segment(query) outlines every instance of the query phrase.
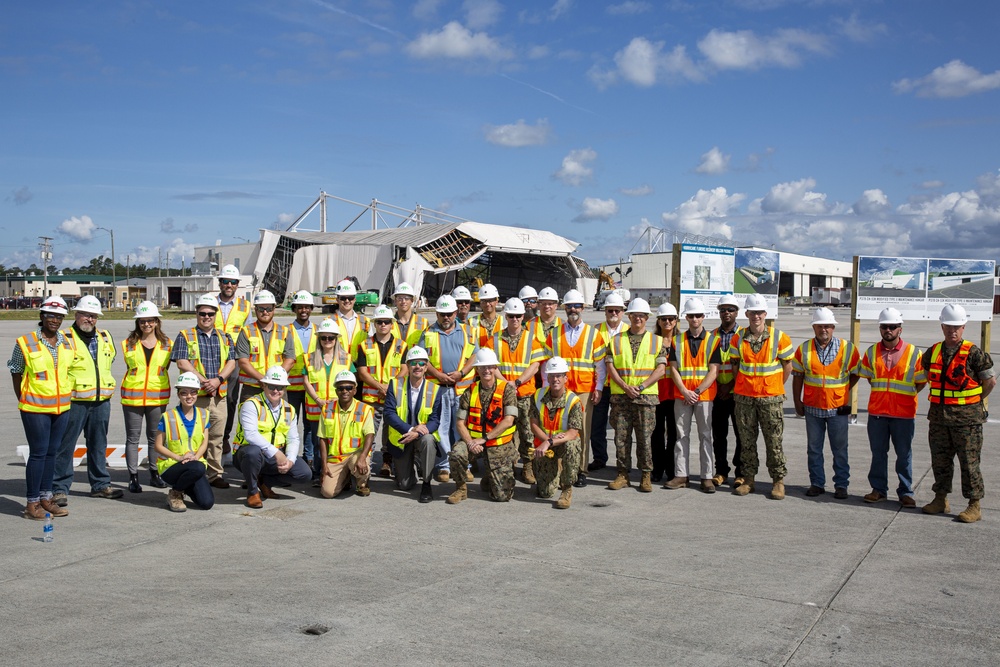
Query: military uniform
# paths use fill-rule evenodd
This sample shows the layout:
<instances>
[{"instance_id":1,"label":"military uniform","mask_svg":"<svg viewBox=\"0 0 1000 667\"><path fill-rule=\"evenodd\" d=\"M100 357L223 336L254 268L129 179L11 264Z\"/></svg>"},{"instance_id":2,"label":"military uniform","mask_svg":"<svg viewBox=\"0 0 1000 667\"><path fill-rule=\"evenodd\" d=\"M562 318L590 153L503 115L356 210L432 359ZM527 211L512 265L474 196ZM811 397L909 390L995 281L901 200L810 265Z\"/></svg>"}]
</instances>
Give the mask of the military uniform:
<instances>
[{"instance_id":1,"label":"military uniform","mask_svg":"<svg viewBox=\"0 0 1000 667\"><path fill-rule=\"evenodd\" d=\"M483 474L483 489L488 491L493 500L501 502L509 501L515 488L514 465L517 455L517 448L512 438L508 442L494 446L484 447L478 458L485 463L486 470ZM516 416L518 412L515 387L513 383L502 382L503 388L502 403L502 414L485 414L483 418L483 433L479 433L470 428L470 434L474 437L483 437L491 430L506 416ZM449 457L451 478L463 487L470 458L467 442L458 441L452 448ZM468 421L473 391L467 391L460 396L455 418ZM482 384L478 382L477 386L482 394ZM495 381L499 386L502 381ZM482 410L486 412L486 405Z\"/></svg>"},{"instance_id":2,"label":"military uniform","mask_svg":"<svg viewBox=\"0 0 1000 667\"><path fill-rule=\"evenodd\" d=\"M627 395L612 392L610 420L615 431L615 442L618 473L627 475L631 469L632 434L634 430L636 440L636 456L638 468L645 473L651 473L653 468L651 445L652 434L655 427L655 412L659 399L653 383L654 393L643 393L631 400ZM633 334L626 328L618 337L631 348L633 359L637 354L646 332ZM667 364L667 349L661 343L655 361L656 365ZM621 375L622 369L617 369Z\"/></svg>"},{"instance_id":3,"label":"military uniform","mask_svg":"<svg viewBox=\"0 0 1000 667\"><path fill-rule=\"evenodd\" d=\"M557 489L562 490L569 489L576 480L582 449L582 443L579 436L570 441L550 447L554 457L535 458L536 494L542 498L550 498ZM531 403L530 418L545 429L545 423L541 415L539 404L550 414L566 408L568 400L571 404L568 411L567 430L577 429L578 433L583 433L583 417L582 400L566 390L557 400L550 396L548 389L541 389ZM559 464L562 460L561 471Z\"/></svg>"}]
</instances>

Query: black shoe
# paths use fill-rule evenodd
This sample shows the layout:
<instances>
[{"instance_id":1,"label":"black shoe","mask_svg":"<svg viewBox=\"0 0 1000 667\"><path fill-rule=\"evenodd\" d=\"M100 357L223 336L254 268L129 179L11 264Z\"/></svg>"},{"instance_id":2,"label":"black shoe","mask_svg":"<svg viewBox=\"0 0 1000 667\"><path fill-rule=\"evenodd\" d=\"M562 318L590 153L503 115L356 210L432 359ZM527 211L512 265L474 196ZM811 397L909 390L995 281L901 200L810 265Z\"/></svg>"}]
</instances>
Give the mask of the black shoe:
<instances>
[{"instance_id":1,"label":"black shoe","mask_svg":"<svg viewBox=\"0 0 1000 667\"><path fill-rule=\"evenodd\" d=\"M824 494L824 488L815 485L811 485L805 493L806 496L810 497L814 497Z\"/></svg>"},{"instance_id":2,"label":"black shoe","mask_svg":"<svg viewBox=\"0 0 1000 667\"><path fill-rule=\"evenodd\" d=\"M168 485L164 482L159 474L156 470L150 470L150 486L157 488L167 488Z\"/></svg>"},{"instance_id":3,"label":"black shoe","mask_svg":"<svg viewBox=\"0 0 1000 667\"><path fill-rule=\"evenodd\" d=\"M433 496L431 487L431 483L429 481L422 483L419 498L419 503L427 503L432 502Z\"/></svg>"},{"instance_id":4,"label":"black shoe","mask_svg":"<svg viewBox=\"0 0 1000 667\"><path fill-rule=\"evenodd\" d=\"M606 462L594 461L588 464L587 468L589 472L593 472L602 469L606 467Z\"/></svg>"},{"instance_id":5,"label":"black shoe","mask_svg":"<svg viewBox=\"0 0 1000 667\"><path fill-rule=\"evenodd\" d=\"M663 475L663 471L653 471L651 475L651 481L654 483L658 483L662 481Z\"/></svg>"},{"instance_id":6,"label":"black shoe","mask_svg":"<svg viewBox=\"0 0 1000 667\"><path fill-rule=\"evenodd\" d=\"M138 480L138 474L132 474L129 481L128 488L129 492L134 493L142 493L142 488Z\"/></svg>"},{"instance_id":7,"label":"black shoe","mask_svg":"<svg viewBox=\"0 0 1000 667\"><path fill-rule=\"evenodd\" d=\"M220 476L213 479L215 480L210 481L210 485L214 488L223 489L230 489L230 484Z\"/></svg>"},{"instance_id":8,"label":"black shoe","mask_svg":"<svg viewBox=\"0 0 1000 667\"><path fill-rule=\"evenodd\" d=\"M573 485L573 486L577 488L582 488L587 486L586 480L587 478L585 474L579 473L577 478Z\"/></svg>"}]
</instances>

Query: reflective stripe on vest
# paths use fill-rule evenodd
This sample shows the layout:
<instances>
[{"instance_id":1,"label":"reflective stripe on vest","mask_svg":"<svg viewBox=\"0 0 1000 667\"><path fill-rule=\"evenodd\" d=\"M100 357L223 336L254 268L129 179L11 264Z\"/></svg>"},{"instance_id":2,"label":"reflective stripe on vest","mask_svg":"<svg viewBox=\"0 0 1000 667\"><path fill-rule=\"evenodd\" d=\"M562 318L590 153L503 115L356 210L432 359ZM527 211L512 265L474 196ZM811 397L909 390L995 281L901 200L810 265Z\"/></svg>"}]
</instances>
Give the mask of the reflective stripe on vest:
<instances>
[{"instance_id":1,"label":"reflective stripe on vest","mask_svg":"<svg viewBox=\"0 0 1000 667\"><path fill-rule=\"evenodd\" d=\"M549 334L547 340L548 357L558 356L564 359L569 367L566 387L571 393L584 394L592 392L596 387L596 364L602 361L605 355L603 341L599 336L597 329L585 323L575 346L570 346L566 337L565 327L561 325L552 330Z\"/></svg>"},{"instance_id":2,"label":"reflective stripe on vest","mask_svg":"<svg viewBox=\"0 0 1000 667\"><path fill-rule=\"evenodd\" d=\"M483 415L480 393L480 383L476 382L471 389L469 412L466 421L467 428L472 436L486 438L486 434L495 428L504 418L503 396L507 382L503 380L496 380L496 384L492 395ZM488 439L485 446L492 447L503 445L512 442L516 428L516 424L512 423L510 427L502 432L496 439Z\"/></svg>"},{"instance_id":3,"label":"reflective stripe on vest","mask_svg":"<svg viewBox=\"0 0 1000 667\"><path fill-rule=\"evenodd\" d=\"M314 351L308 362L308 380L321 400L336 401L335 378L340 371L350 371L351 362L345 350L336 341L334 349L334 358L328 370L319 351ZM307 392L305 396L305 403L306 419L310 421L316 421L320 419L321 410L319 405Z\"/></svg>"},{"instance_id":4,"label":"reflective stripe on vest","mask_svg":"<svg viewBox=\"0 0 1000 667\"><path fill-rule=\"evenodd\" d=\"M503 377L509 382L515 382L529 367L532 363L541 357L541 351L537 346L537 341L526 331L522 330L519 342L516 348L511 349L509 341L502 338L500 334L495 334L486 346L494 350L498 358L498 369ZM534 382L530 380L516 389L518 397L531 396L534 392Z\"/></svg>"},{"instance_id":5,"label":"reflective stripe on vest","mask_svg":"<svg viewBox=\"0 0 1000 667\"><path fill-rule=\"evenodd\" d=\"M415 346L421 335L430 325L429 320L421 316L411 313L411 317L403 330L397 318L393 320L391 332L394 338L404 341L409 348Z\"/></svg>"},{"instance_id":6,"label":"reflective stripe on vest","mask_svg":"<svg viewBox=\"0 0 1000 667\"><path fill-rule=\"evenodd\" d=\"M64 334L62 343L58 344L56 358L48 348L40 341L36 331L18 338L17 343L21 350L25 365L22 376L18 407L21 411L34 413L61 414L71 408L72 386L69 371L73 363L76 350L75 340Z\"/></svg>"},{"instance_id":7,"label":"reflective stripe on vest","mask_svg":"<svg viewBox=\"0 0 1000 667\"><path fill-rule=\"evenodd\" d=\"M193 328L180 331L186 342L188 353L188 360L191 361L198 373L204 376L205 370L201 360L200 347L198 341L198 328ZM220 372L228 360L229 356L229 350L225 340L225 334L219 329L215 329L215 335L219 337L219 349L220 357L219 366ZM216 394L220 398L226 397L227 392L228 382L221 382ZM205 391L199 389L199 396L209 395Z\"/></svg>"},{"instance_id":8,"label":"reflective stripe on vest","mask_svg":"<svg viewBox=\"0 0 1000 667\"><path fill-rule=\"evenodd\" d=\"M287 434L296 422L296 416L293 406L282 398L279 414L283 416L280 422L274 418L270 405L261 395L256 395L249 398L246 402L252 402L256 408L258 413L257 428L260 435L284 453L287 443ZM234 452L241 446L247 443L242 423L237 414L237 431L232 443ZM239 409L242 410L242 404Z\"/></svg>"},{"instance_id":9,"label":"reflective stripe on vest","mask_svg":"<svg viewBox=\"0 0 1000 667\"><path fill-rule=\"evenodd\" d=\"M713 334L707 334L701 342L697 355L692 356L689 337L685 332L674 336L673 342L677 368L685 388L694 392L709 373L709 361L720 340ZM699 401L710 401L714 399L717 391L716 383L714 382L699 395Z\"/></svg>"},{"instance_id":10,"label":"reflective stripe on vest","mask_svg":"<svg viewBox=\"0 0 1000 667\"><path fill-rule=\"evenodd\" d=\"M172 346L170 341L164 342L158 341L152 351L148 366L143 346L140 341L132 341L125 340L120 342L127 369L120 388L121 402L123 406L162 406L168 404L171 392L170 381L168 371Z\"/></svg>"},{"instance_id":11,"label":"reflective stripe on vest","mask_svg":"<svg viewBox=\"0 0 1000 667\"><path fill-rule=\"evenodd\" d=\"M107 400L113 396L116 384L111 371L112 365L116 352L110 333L106 330L96 331L98 349L96 361L92 355L86 342L76 336L76 331L70 328L67 335L74 338L76 346L76 353L69 371L70 381L72 385L72 400L79 401ZM96 385L100 380L100 387Z\"/></svg>"},{"instance_id":12,"label":"reflective stripe on vest","mask_svg":"<svg viewBox=\"0 0 1000 667\"><path fill-rule=\"evenodd\" d=\"M192 434L189 436L178 409L167 410L163 416L165 430L164 435L164 445L169 451L182 456L189 452L196 453L201 447L204 441L205 427L209 420L208 410L203 408L194 408L195 418ZM179 462L171 458L160 456L157 461L158 472L162 474L166 469ZM200 458L199 461L207 465L205 458Z\"/></svg>"},{"instance_id":13,"label":"reflective stripe on vest","mask_svg":"<svg viewBox=\"0 0 1000 667\"><path fill-rule=\"evenodd\" d=\"M440 342L440 332L429 328L423 335L425 346L429 359L429 364L441 372L445 372L441 365ZM458 332L463 337L463 349L457 370L462 369L474 353L475 347L471 339L463 329ZM460 395L472 386L472 382L466 380L475 379L475 372L473 368L463 380L455 385L456 394ZM432 377L427 378L433 382Z\"/></svg>"},{"instance_id":14,"label":"reflective stripe on vest","mask_svg":"<svg viewBox=\"0 0 1000 667\"><path fill-rule=\"evenodd\" d=\"M915 418L917 403L917 391L916 384L918 380L923 381L923 372L918 373L919 356L915 346L907 343L899 361L891 370L887 369L881 355L877 353L878 343L869 348L865 357L865 364L872 373L869 379L871 386L869 401L869 413L875 415L905 418Z\"/></svg>"},{"instance_id":15,"label":"reflective stripe on vest","mask_svg":"<svg viewBox=\"0 0 1000 667\"><path fill-rule=\"evenodd\" d=\"M730 349L733 353L733 341L738 341L738 346L731 356L738 361L738 370L734 390L735 394L752 397L779 396L784 394L784 371L782 363L777 359L781 340L781 332L772 326L768 338L756 354L744 337L750 332L744 328L738 338L734 334Z\"/></svg>"},{"instance_id":16,"label":"reflective stripe on vest","mask_svg":"<svg viewBox=\"0 0 1000 667\"><path fill-rule=\"evenodd\" d=\"M733 382L735 378L735 374L733 370L733 366L731 361L732 355L729 345L722 346L722 336L721 327L718 327L711 332L718 337L720 341L720 367L717 376L717 382L720 384L727 384ZM743 332L744 328L736 325L729 339L730 343L733 336L738 336Z\"/></svg>"},{"instance_id":17,"label":"reflective stripe on vest","mask_svg":"<svg viewBox=\"0 0 1000 667\"><path fill-rule=\"evenodd\" d=\"M314 352L317 346L317 325L310 323L311 333L309 340L308 349L303 349L302 341L294 325L289 325L289 331L288 335L294 336L293 341L294 361L288 373L289 383L288 391L305 391L304 386L305 369L307 364L306 357Z\"/></svg>"},{"instance_id":18,"label":"reflective stripe on vest","mask_svg":"<svg viewBox=\"0 0 1000 667\"><path fill-rule=\"evenodd\" d=\"M355 324L353 336L349 336L348 327L338 311L332 315L332 319L336 322L340 331L340 339L342 346L346 340L347 352L351 359L355 358L358 349L363 343L370 333L369 329L370 325L369 319L362 313L355 312Z\"/></svg>"},{"instance_id":19,"label":"reflective stripe on vest","mask_svg":"<svg viewBox=\"0 0 1000 667\"><path fill-rule=\"evenodd\" d=\"M580 399L576 394L566 391L564 406L550 413L548 407L544 402L544 397L548 392L548 388L538 390L535 394L535 405L540 418L540 426L549 437L570 430L569 422L572 409L574 405L582 407ZM535 446L539 446L546 441L535 436Z\"/></svg>"},{"instance_id":20,"label":"reflective stripe on vest","mask_svg":"<svg viewBox=\"0 0 1000 667\"><path fill-rule=\"evenodd\" d=\"M364 443L363 427L366 420L374 415L374 409L370 406L353 398L353 414L342 422L337 401L329 403L321 425L320 437L330 439L327 454L327 460L332 463L340 463L355 452L361 449Z\"/></svg>"},{"instance_id":21,"label":"reflective stripe on vest","mask_svg":"<svg viewBox=\"0 0 1000 667\"><path fill-rule=\"evenodd\" d=\"M363 344L362 351L365 356L368 371L377 382L387 385L392 378L399 375L406 347L404 342L398 338L393 338L384 362L378 345L373 337L368 337ZM379 398L378 390L367 383L362 381L362 400L371 404L384 404L384 398Z\"/></svg>"},{"instance_id":22,"label":"reflective stripe on vest","mask_svg":"<svg viewBox=\"0 0 1000 667\"><path fill-rule=\"evenodd\" d=\"M251 308L250 304L246 299L240 298L233 299L233 305L230 309L228 317L223 318L221 307L216 310L215 327L235 338L244 326L251 313Z\"/></svg>"},{"instance_id":23,"label":"reflective stripe on vest","mask_svg":"<svg viewBox=\"0 0 1000 667\"><path fill-rule=\"evenodd\" d=\"M432 382L424 381L421 391L421 401L418 408L415 425L426 424L430 418L435 401L440 391L440 387ZM391 380L389 389L393 392L396 402L396 414L404 423L409 423L409 381L403 377ZM398 432L383 421L383 428L388 429L388 439L391 444L401 449L405 446L399 441L404 434ZM439 440L438 432L432 434L435 440Z\"/></svg>"},{"instance_id":24,"label":"reflective stripe on vest","mask_svg":"<svg viewBox=\"0 0 1000 667\"><path fill-rule=\"evenodd\" d=\"M927 373L930 385L929 398L931 402L946 405L960 405L973 404L981 402L982 387L978 380L968 373L967 360L973 346L972 342L963 340L961 345L949 364L948 368L943 368L943 342L938 342L932 347L930 363Z\"/></svg>"},{"instance_id":25,"label":"reflective stripe on vest","mask_svg":"<svg viewBox=\"0 0 1000 667\"><path fill-rule=\"evenodd\" d=\"M624 384L639 387L652 375L657 366L656 358L663 345L662 338L649 332L645 332L638 348L638 353L633 360L631 346L628 339L627 329L618 334L612 341L610 352L613 360L613 364ZM656 395L658 391L657 385L654 383L640 392L643 394ZM624 391L618 383L612 382L611 389L613 395L623 395Z\"/></svg>"},{"instance_id":26,"label":"reflective stripe on vest","mask_svg":"<svg viewBox=\"0 0 1000 667\"><path fill-rule=\"evenodd\" d=\"M503 317L498 315L491 326L487 326L483 324L482 315L478 315L471 318L473 325L478 331L478 343L480 347L486 347L490 339L495 335L500 333L503 329Z\"/></svg>"},{"instance_id":27,"label":"reflective stripe on vest","mask_svg":"<svg viewBox=\"0 0 1000 667\"><path fill-rule=\"evenodd\" d=\"M854 345L850 342L840 338L840 348L836 357L829 365L823 366L816 351L815 339L810 339L800 346L803 371L803 404L814 408L828 410L843 406L848 403L847 395L850 382L850 361L853 356Z\"/></svg>"},{"instance_id":28,"label":"reflective stripe on vest","mask_svg":"<svg viewBox=\"0 0 1000 667\"><path fill-rule=\"evenodd\" d=\"M274 323L267 345L258 323L255 321L242 329L249 343L249 355L248 360L253 368L263 376L270 367L281 364L283 360L283 352L289 327ZM259 388L259 382L240 368L239 373L239 381L245 385Z\"/></svg>"}]
</instances>

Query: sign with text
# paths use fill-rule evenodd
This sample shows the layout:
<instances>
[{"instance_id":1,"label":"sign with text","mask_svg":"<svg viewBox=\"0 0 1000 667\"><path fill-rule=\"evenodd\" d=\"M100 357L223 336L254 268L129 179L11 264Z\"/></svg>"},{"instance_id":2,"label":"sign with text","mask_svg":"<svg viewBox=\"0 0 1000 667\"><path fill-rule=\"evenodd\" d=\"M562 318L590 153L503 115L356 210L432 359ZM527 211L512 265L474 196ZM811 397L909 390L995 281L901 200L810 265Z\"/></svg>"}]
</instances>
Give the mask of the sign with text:
<instances>
[{"instance_id":1,"label":"sign with text","mask_svg":"<svg viewBox=\"0 0 1000 667\"><path fill-rule=\"evenodd\" d=\"M950 303L963 306L972 321L992 321L994 289L995 260L980 260L859 256L856 280L857 318L861 320L877 320L880 311L890 306L900 310L904 320L937 320L943 306Z\"/></svg>"}]
</instances>

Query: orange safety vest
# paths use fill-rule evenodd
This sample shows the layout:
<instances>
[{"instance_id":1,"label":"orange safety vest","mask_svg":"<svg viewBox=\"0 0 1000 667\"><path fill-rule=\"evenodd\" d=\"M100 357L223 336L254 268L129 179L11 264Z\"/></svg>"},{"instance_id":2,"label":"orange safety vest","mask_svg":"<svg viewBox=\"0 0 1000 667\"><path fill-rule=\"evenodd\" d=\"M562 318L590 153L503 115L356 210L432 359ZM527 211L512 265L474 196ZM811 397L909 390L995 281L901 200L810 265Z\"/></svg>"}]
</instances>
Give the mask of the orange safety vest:
<instances>
[{"instance_id":1,"label":"orange safety vest","mask_svg":"<svg viewBox=\"0 0 1000 667\"><path fill-rule=\"evenodd\" d=\"M674 336L673 342L678 370L685 388L692 391L696 390L709 372L709 360L719 344L718 338L713 334L707 333L701 344L697 355L691 356L691 347L686 332ZM717 390L716 383L714 382L699 395L699 401L709 401L714 400Z\"/></svg>"},{"instance_id":2,"label":"orange safety vest","mask_svg":"<svg viewBox=\"0 0 1000 667\"><path fill-rule=\"evenodd\" d=\"M282 364L284 346L289 330L286 326L274 322L268 343L265 345L263 336L258 322L255 321L243 329L249 344L249 355L248 360L254 369L263 376L270 367ZM255 387L260 386L259 382L240 368L239 373L239 381L245 385Z\"/></svg>"},{"instance_id":3,"label":"orange safety vest","mask_svg":"<svg viewBox=\"0 0 1000 667\"><path fill-rule=\"evenodd\" d=\"M575 346L570 346L566 337L564 327L561 325L550 331L546 343L548 358L556 356L563 358L569 366L567 377L567 389L574 394L588 394L596 388L596 365L606 358L606 349L604 339L596 328L585 324Z\"/></svg>"},{"instance_id":4,"label":"orange safety vest","mask_svg":"<svg viewBox=\"0 0 1000 667\"><path fill-rule=\"evenodd\" d=\"M549 437L570 430L569 421L572 408L579 405L582 411L581 399L571 391L566 392L564 406L551 412L543 400L549 389L545 388L538 390L535 394L535 403L540 419L540 426ZM542 445L546 441L535 436L535 447Z\"/></svg>"},{"instance_id":5,"label":"orange safety vest","mask_svg":"<svg viewBox=\"0 0 1000 667\"><path fill-rule=\"evenodd\" d=\"M911 344L907 344L898 363L890 370L886 368L882 356L878 352L879 342L870 347L862 361L860 376L870 379L871 389L868 410L871 415L911 419L915 417L917 405L917 384L925 382L926 378L917 348Z\"/></svg>"},{"instance_id":6,"label":"orange safety vest","mask_svg":"<svg viewBox=\"0 0 1000 667\"><path fill-rule=\"evenodd\" d=\"M60 414L70 409L73 383L69 377L69 370L74 360L76 348L74 339L63 334L63 342L57 345L57 361L51 352L39 339L36 331L18 338L17 343L21 350L25 365L22 375L20 398L18 405L19 411L35 413Z\"/></svg>"},{"instance_id":7,"label":"orange safety vest","mask_svg":"<svg viewBox=\"0 0 1000 667\"><path fill-rule=\"evenodd\" d=\"M498 369L503 377L509 382L515 382L529 367L532 363L542 360L544 353L537 340L526 331L522 331L520 339L516 348L511 349L508 341L501 338L501 334L495 334L485 347L493 349L498 358ZM534 383L529 381L516 388L518 397L531 396L534 392Z\"/></svg>"},{"instance_id":8,"label":"orange safety vest","mask_svg":"<svg viewBox=\"0 0 1000 667\"><path fill-rule=\"evenodd\" d=\"M791 342L787 335L773 327L770 327L770 337L756 354L744 338L750 331L745 329L731 338L730 357L739 363L734 390L735 394L750 397L784 396L784 382L783 367L779 359L792 357Z\"/></svg>"},{"instance_id":9,"label":"orange safety vest","mask_svg":"<svg viewBox=\"0 0 1000 667\"><path fill-rule=\"evenodd\" d=\"M481 404L480 389L480 383L476 382L471 389L469 413L465 422L471 435L485 438L486 434L494 428L504 417L503 397L507 383L505 380L496 380L496 385L485 411ZM502 445L512 442L517 425L513 424L496 439L487 440L485 447L493 447Z\"/></svg>"},{"instance_id":10,"label":"orange safety vest","mask_svg":"<svg viewBox=\"0 0 1000 667\"><path fill-rule=\"evenodd\" d=\"M148 366L142 344L138 341L130 342L126 339L120 342L127 369L120 388L121 402L123 406L157 406L168 405L171 393L170 380L168 372L172 345L170 341L164 342L158 341L152 352Z\"/></svg>"},{"instance_id":11,"label":"orange safety vest","mask_svg":"<svg viewBox=\"0 0 1000 667\"><path fill-rule=\"evenodd\" d=\"M851 342L840 338L840 349L835 359L828 366L822 364L816 351L815 339L810 339L800 345L797 351L794 366L796 370L803 373L803 404L818 409L829 410L843 406L849 403L848 391L850 383L850 377L858 362L856 349Z\"/></svg>"},{"instance_id":12,"label":"orange safety vest","mask_svg":"<svg viewBox=\"0 0 1000 667\"><path fill-rule=\"evenodd\" d=\"M472 318L473 326L477 328L479 340L478 342L480 347L487 347L490 339L495 335L500 333L504 327L504 316L498 312L496 319L490 327L485 326L482 322L482 315L478 315Z\"/></svg>"},{"instance_id":13,"label":"orange safety vest","mask_svg":"<svg viewBox=\"0 0 1000 667\"><path fill-rule=\"evenodd\" d=\"M945 405L961 405L981 403L982 386L976 378L969 374L967 366L968 355L973 346L972 342L963 340L960 347L946 369L943 365L943 342L938 342L932 347L930 363L927 374L930 385L929 396L930 402Z\"/></svg>"},{"instance_id":14,"label":"orange safety vest","mask_svg":"<svg viewBox=\"0 0 1000 667\"><path fill-rule=\"evenodd\" d=\"M398 338L393 338L389 349L383 362L378 345L373 337L368 337L362 345L362 351L365 356L367 370L377 382L388 385L390 379L399 376L406 349L406 344ZM362 400L369 404L380 405L384 403L384 398L379 398L377 389L362 381Z\"/></svg>"}]
</instances>

